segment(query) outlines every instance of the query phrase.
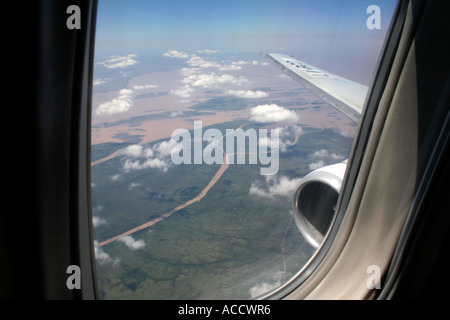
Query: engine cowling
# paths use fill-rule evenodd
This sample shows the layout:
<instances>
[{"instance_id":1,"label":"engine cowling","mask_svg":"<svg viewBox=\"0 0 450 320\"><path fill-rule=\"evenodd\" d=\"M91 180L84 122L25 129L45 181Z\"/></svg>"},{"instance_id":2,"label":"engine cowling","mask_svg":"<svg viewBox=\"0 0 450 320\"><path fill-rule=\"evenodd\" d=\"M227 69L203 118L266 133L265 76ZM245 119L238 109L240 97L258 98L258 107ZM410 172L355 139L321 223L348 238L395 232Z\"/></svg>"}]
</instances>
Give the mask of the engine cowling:
<instances>
[{"instance_id":1,"label":"engine cowling","mask_svg":"<svg viewBox=\"0 0 450 320\"><path fill-rule=\"evenodd\" d=\"M293 213L296 224L301 233L311 246L317 249L322 243L335 216L337 203L341 187L347 164L347 160L337 164L324 167L311 172L302 179L294 195L293 202Z\"/></svg>"}]
</instances>

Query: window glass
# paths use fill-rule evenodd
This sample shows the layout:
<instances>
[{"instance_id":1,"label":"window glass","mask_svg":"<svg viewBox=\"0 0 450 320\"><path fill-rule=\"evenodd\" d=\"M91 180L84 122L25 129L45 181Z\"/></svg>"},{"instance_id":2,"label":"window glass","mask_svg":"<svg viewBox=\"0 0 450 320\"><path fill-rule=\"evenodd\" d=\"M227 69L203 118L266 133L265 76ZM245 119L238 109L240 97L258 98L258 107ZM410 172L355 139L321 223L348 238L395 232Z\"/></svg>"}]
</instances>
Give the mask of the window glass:
<instances>
[{"instance_id":1,"label":"window glass","mask_svg":"<svg viewBox=\"0 0 450 320\"><path fill-rule=\"evenodd\" d=\"M98 8L92 105L91 187L96 260L99 291L101 299L238 299L257 298L281 286L297 274L317 250L298 228L292 204L299 183L309 172L348 160L358 124L295 80L267 55L273 53L289 56L317 67L308 71L315 77L328 77L323 70L366 86L370 85L396 3L388 0L378 1L188 1L100 0ZM314 197L316 187L305 188Z\"/></svg>"}]
</instances>

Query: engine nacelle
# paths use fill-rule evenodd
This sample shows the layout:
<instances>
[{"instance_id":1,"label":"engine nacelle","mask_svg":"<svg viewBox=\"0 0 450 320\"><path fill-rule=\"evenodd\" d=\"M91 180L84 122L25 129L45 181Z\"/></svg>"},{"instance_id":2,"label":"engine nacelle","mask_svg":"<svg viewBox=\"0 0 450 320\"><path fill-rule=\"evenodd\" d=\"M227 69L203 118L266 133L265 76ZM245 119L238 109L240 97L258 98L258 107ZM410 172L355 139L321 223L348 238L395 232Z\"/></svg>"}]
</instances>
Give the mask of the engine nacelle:
<instances>
[{"instance_id":1,"label":"engine nacelle","mask_svg":"<svg viewBox=\"0 0 450 320\"><path fill-rule=\"evenodd\" d=\"M321 245L335 216L337 202L346 168L347 160L341 163L324 167L316 170L305 176L301 181L294 196L293 203L293 211L294 219L298 228L305 239L316 249Z\"/></svg>"}]
</instances>

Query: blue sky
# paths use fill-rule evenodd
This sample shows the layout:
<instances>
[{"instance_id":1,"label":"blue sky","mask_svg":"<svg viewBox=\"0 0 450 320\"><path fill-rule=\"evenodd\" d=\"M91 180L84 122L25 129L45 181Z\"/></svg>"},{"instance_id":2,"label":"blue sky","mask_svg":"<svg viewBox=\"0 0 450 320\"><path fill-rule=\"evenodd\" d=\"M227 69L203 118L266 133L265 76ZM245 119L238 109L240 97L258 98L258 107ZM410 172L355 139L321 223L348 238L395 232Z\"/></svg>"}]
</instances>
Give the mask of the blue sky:
<instances>
[{"instance_id":1,"label":"blue sky","mask_svg":"<svg viewBox=\"0 0 450 320\"><path fill-rule=\"evenodd\" d=\"M343 33L371 35L365 24L367 18L366 9L371 3L380 6L382 13L382 27L387 30L390 17L395 7L395 0L315 0L303 1L281 0L228 0L224 1L208 0L100 0L98 9L97 36L102 45L112 47L115 43L118 47L126 45L139 47L150 46L159 46L169 44L186 46L190 43L200 47L202 39L209 41L216 38L228 41L230 45L243 45L241 39L257 39L260 43L255 40L250 44L262 46L270 37L283 35L289 43L288 35L294 37L289 41L294 42L296 37L323 34Z\"/></svg>"},{"instance_id":2,"label":"blue sky","mask_svg":"<svg viewBox=\"0 0 450 320\"><path fill-rule=\"evenodd\" d=\"M263 53L278 52L294 55L331 72L343 75L351 68L364 73L365 69L372 70L376 62L396 4L396 0L230 0L223 1L206 0L99 0L98 10L96 44L96 55L103 55L151 52L164 52L170 49L184 50L207 49L231 50L236 49L254 49ZM369 16L366 12L367 7L374 4L381 8L381 30L369 30L366 26L366 21Z\"/></svg>"}]
</instances>

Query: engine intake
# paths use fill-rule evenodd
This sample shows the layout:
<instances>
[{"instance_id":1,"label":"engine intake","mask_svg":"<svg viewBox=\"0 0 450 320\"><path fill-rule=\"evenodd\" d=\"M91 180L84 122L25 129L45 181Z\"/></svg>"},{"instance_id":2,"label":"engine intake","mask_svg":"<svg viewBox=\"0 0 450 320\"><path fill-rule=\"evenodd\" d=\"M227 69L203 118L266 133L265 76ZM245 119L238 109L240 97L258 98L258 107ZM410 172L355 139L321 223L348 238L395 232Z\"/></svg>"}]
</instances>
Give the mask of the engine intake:
<instances>
[{"instance_id":1,"label":"engine intake","mask_svg":"<svg viewBox=\"0 0 450 320\"><path fill-rule=\"evenodd\" d=\"M294 196L293 203L293 213L296 224L301 233L311 246L317 249L323 241L335 217L337 202L346 168L347 160L341 163L321 168L314 171L305 176L301 181Z\"/></svg>"}]
</instances>

